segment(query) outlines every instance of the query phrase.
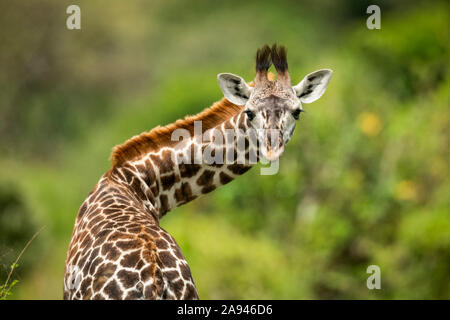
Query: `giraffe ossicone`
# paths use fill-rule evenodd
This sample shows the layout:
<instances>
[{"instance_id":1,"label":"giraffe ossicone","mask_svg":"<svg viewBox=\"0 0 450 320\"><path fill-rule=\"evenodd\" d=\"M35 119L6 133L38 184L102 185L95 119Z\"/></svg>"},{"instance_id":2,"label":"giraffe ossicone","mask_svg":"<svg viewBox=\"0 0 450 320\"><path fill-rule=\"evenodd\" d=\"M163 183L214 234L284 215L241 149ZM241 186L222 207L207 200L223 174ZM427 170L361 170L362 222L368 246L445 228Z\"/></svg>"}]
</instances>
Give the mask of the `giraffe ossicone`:
<instances>
[{"instance_id":1,"label":"giraffe ossicone","mask_svg":"<svg viewBox=\"0 0 450 320\"><path fill-rule=\"evenodd\" d=\"M256 52L256 75L251 86L236 74L224 73L218 74L218 81L225 98L198 114L141 134L114 148L112 155L112 168L104 174L79 209L66 259L64 286L64 299L198 299L197 291L188 265L177 243L159 224L159 220L169 211L217 188L230 182L247 171L259 161L275 163L278 171L278 161L292 135L302 110L302 103L314 102L325 92L332 74L331 70L323 69L309 74L297 85L291 86L285 48L274 45L270 48L267 44ZM268 72L272 63L277 71L276 81ZM262 168L262 174L274 174L269 168Z\"/></svg>"}]
</instances>

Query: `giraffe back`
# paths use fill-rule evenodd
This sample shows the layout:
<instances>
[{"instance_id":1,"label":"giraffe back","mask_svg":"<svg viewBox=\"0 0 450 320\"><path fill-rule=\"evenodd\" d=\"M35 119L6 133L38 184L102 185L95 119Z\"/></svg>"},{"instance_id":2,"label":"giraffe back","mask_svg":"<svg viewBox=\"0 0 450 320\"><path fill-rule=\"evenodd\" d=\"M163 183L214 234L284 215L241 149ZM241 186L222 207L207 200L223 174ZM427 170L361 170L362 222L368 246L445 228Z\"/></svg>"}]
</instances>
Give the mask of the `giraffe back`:
<instances>
[{"instance_id":1,"label":"giraffe back","mask_svg":"<svg viewBox=\"0 0 450 320\"><path fill-rule=\"evenodd\" d=\"M79 210L67 256L64 283L64 299L197 299L198 295L187 263L177 243L166 231L161 228L153 212L144 207L128 189L117 183L106 173L84 202Z\"/></svg>"}]
</instances>

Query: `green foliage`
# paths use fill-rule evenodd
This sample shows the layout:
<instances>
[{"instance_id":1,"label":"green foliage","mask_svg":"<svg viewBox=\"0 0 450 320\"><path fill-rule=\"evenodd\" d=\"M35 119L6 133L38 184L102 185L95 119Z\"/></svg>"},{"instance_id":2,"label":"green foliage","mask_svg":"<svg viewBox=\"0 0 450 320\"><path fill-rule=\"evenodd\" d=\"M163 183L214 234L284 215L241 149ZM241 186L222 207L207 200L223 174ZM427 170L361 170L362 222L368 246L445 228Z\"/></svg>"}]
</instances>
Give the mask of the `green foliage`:
<instances>
[{"instance_id":1,"label":"green foliage","mask_svg":"<svg viewBox=\"0 0 450 320\"><path fill-rule=\"evenodd\" d=\"M0 285L0 300L6 300L8 296L12 295L12 290L14 286L18 283L18 280L13 280L12 282L6 285Z\"/></svg>"},{"instance_id":2,"label":"green foliage","mask_svg":"<svg viewBox=\"0 0 450 320\"><path fill-rule=\"evenodd\" d=\"M1 284L0 287L0 300L5 300L9 297L8 296L12 295L12 290L14 287L14 286L20 281L16 279L11 281L12 282L8 283L9 277L2 286ZM12 274L13 273L15 269L17 269L19 265L17 263L13 263L10 267L10 274Z\"/></svg>"},{"instance_id":3,"label":"green foliage","mask_svg":"<svg viewBox=\"0 0 450 320\"><path fill-rule=\"evenodd\" d=\"M12 182L7 184L6 181L0 180L3 183L0 183L0 283L4 283L10 270L10 264L16 257L28 239L32 236L33 232L36 228L36 223L35 219L20 194L21 190ZM42 247L36 245L35 250L36 255L28 255L23 258L21 262L21 267L19 275L26 274L38 259L38 254Z\"/></svg>"},{"instance_id":4,"label":"green foliage","mask_svg":"<svg viewBox=\"0 0 450 320\"><path fill-rule=\"evenodd\" d=\"M14 272L19 266L18 262L21 258L23 255L25 251L34 239L40 232L42 228L40 230L36 232L26 244L20 252L15 260L10 267L10 270L3 285L0 286L0 300L6 300L8 296L12 295L12 290L15 285L20 281L18 280L13 280L10 282L12 276Z\"/></svg>"},{"instance_id":5,"label":"green foliage","mask_svg":"<svg viewBox=\"0 0 450 320\"><path fill-rule=\"evenodd\" d=\"M34 4L22 3L0 21L0 32L10 32L11 19L16 19L16 39L9 39L0 52L1 76L0 116L4 119L0 132L4 157L0 158L0 200L13 196L21 206L0 206L0 229L1 245L15 237L5 221L12 223L11 212L21 212L23 230L32 230L36 224L49 226L37 245L23 257L34 257L11 298L60 298L65 256L77 209L103 172L109 168L108 156L113 146L138 133L200 111L222 97L215 79L218 72L234 72L251 81L255 49L265 43L278 42L287 46L292 81L297 82L307 73L325 67L333 69L334 75L324 96L312 105L305 105L306 110L280 162L280 171L275 176L260 176L258 167L228 185L169 213L161 222L163 227L175 237L190 265L201 298L268 299L297 298L366 299L450 298L450 182L448 178L450 153L449 6L443 1L432 4L381 2L382 29L370 31L365 26L364 2L306 1L267 2L263 1L200 1L184 7L181 1L112 3L107 6L82 0L82 32L66 31L63 19L47 22L45 32L38 29L32 38L28 31L31 25L49 21L48 12L64 13L65 2L49 1L25 22L21 20L21 12L35 10ZM368 290L366 268L373 263L381 268L381 290ZM47 67L35 70L31 67L41 60L48 61ZM15 55L18 63L10 63Z\"/></svg>"}]
</instances>

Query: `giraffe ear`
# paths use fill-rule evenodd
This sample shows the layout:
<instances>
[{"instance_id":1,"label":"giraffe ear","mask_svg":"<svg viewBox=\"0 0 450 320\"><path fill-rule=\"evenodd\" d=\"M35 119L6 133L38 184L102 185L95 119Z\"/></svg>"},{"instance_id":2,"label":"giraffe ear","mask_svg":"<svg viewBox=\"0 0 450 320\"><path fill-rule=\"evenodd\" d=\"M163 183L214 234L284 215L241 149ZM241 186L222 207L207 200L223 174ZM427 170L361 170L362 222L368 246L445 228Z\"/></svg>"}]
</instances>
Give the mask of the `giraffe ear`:
<instances>
[{"instance_id":1,"label":"giraffe ear","mask_svg":"<svg viewBox=\"0 0 450 320\"><path fill-rule=\"evenodd\" d=\"M300 83L293 87L294 90L297 96L301 101L305 103L309 103L313 102L321 97L325 91L331 78L332 74L332 70L328 69L322 69L311 73L304 77L304 78Z\"/></svg>"},{"instance_id":2,"label":"giraffe ear","mask_svg":"<svg viewBox=\"0 0 450 320\"><path fill-rule=\"evenodd\" d=\"M231 102L237 105L245 105L248 100L253 89L246 83L244 79L236 75L229 73L221 73L217 75L219 85L222 91L225 98Z\"/></svg>"}]
</instances>

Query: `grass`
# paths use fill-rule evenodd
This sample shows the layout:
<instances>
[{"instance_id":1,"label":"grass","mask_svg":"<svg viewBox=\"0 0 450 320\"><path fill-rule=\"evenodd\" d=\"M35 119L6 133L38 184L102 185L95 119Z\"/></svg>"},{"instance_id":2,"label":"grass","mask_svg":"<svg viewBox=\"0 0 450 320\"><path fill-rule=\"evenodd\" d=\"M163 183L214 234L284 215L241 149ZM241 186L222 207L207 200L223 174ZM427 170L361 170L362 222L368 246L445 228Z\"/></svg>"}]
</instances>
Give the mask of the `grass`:
<instances>
[{"instance_id":1,"label":"grass","mask_svg":"<svg viewBox=\"0 0 450 320\"><path fill-rule=\"evenodd\" d=\"M44 228L43 226L42 228L37 231L30 239L26 244L19 254L16 259L10 267L10 272L9 272L4 284L0 286L0 300L5 300L9 297L8 296L12 295L12 290L19 281L19 280L15 279L10 282L12 283L9 283L14 272L19 266L19 264L18 263L22 256L26 250L37 236Z\"/></svg>"}]
</instances>

